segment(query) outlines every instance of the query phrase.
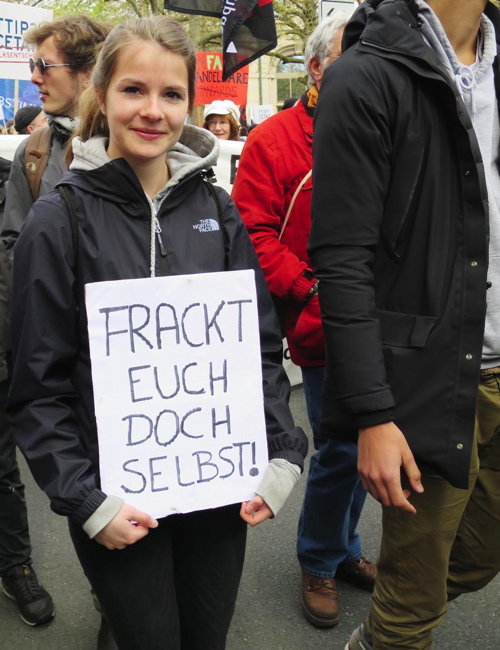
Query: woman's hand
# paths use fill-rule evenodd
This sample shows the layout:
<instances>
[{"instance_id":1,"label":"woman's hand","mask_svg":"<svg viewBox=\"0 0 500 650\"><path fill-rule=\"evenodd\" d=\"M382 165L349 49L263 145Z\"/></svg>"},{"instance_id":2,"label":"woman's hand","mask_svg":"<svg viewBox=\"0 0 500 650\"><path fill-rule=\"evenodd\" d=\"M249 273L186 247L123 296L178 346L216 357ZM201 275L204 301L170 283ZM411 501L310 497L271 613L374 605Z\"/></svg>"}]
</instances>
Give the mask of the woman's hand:
<instances>
[{"instance_id":1,"label":"woman's hand","mask_svg":"<svg viewBox=\"0 0 500 650\"><path fill-rule=\"evenodd\" d=\"M256 526L274 515L269 507L261 497L256 495L252 500L242 503L240 511L240 516L245 522L251 526Z\"/></svg>"},{"instance_id":2,"label":"woman's hand","mask_svg":"<svg viewBox=\"0 0 500 650\"><path fill-rule=\"evenodd\" d=\"M99 543L111 550L116 549L123 549L127 546L138 541L147 535L150 528L156 528L159 524L153 517L124 503L117 515L93 538Z\"/></svg>"}]
</instances>

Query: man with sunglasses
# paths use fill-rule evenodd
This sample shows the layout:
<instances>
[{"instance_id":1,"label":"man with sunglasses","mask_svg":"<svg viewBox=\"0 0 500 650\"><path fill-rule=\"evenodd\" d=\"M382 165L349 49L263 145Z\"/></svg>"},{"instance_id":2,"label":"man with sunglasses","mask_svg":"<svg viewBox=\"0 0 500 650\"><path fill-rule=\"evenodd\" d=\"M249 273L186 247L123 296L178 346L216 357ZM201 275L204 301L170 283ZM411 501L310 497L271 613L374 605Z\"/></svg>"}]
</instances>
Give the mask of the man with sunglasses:
<instances>
[{"instance_id":1,"label":"man with sunglasses","mask_svg":"<svg viewBox=\"0 0 500 650\"><path fill-rule=\"evenodd\" d=\"M68 15L51 22L40 24L27 31L24 37L26 43L34 47L35 51L29 63L32 83L37 85L44 112L48 117L50 132L50 149L47 163L41 179L39 195L43 195L54 187L66 169L65 157L65 147L78 122L78 103L80 95L88 84L96 56L96 48L105 38L110 29L107 24L82 15ZM19 147L14 158L11 171L2 232L2 238L8 251L12 249L32 204L37 197L33 195L26 175L25 153L30 141L26 140Z\"/></svg>"},{"instance_id":2,"label":"man with sunglasses","mask_svg":"<svg viewBox=\"0 0 500 650\"><path fill-rule=\"evenodd\" d=\"M4 594L16 602L22 621L31 626L42 625L54 617L54 605L51 597L39 582L32 565L30 540L24 491L17 464L14 443L4 411L9 385L10 348L8 339L10 290L9 273L5 248L12 249L34 200L25 171L25 154L29 137L18 148L11 167L0 247L0 467L0 573ZM33 133L50 128L50 147L47 164L41 180L40 195L50 191L60 179L66 168L64 157L66 144L77 123L79 96L88 83L96 55L96 48L105 38L110 29L107 25L85 16L72 15L33 27L25 35L26 42L36 48L30 67L33 81L39 90L44 112L49 117L49 126L38 129ZM23 260L15 260L22 265Z\"/></svg>"}]
</instances>

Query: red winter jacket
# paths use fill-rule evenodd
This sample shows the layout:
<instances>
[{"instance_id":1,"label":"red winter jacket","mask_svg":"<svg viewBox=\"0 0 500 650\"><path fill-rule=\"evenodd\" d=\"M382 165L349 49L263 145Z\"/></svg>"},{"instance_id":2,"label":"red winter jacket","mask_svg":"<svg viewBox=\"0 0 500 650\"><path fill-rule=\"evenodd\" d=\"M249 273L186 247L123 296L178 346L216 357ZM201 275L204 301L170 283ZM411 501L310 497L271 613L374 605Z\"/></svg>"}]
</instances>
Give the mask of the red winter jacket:
<instances>
[{"instance_id":1,"label":"red winter jacket","mask_svg":"<svg viewBox=\"0 0 500 650\"><path fill-rule=\"evenodd\" d=\"M270 291L285 301L285 331L292 360L298 366L316 366L325 364L325 346L317 295L303 303L315 281L306 249L311 225L311 210L312 178L308 179L297 197L281 241L279 235L290 203L297 187L312 167L313 109L307 107L307 97L305 93L297 105L269 118L251 131L244 146L232 192L232 196L245 223L257 252Z\"/></svg>"}]
</instances>

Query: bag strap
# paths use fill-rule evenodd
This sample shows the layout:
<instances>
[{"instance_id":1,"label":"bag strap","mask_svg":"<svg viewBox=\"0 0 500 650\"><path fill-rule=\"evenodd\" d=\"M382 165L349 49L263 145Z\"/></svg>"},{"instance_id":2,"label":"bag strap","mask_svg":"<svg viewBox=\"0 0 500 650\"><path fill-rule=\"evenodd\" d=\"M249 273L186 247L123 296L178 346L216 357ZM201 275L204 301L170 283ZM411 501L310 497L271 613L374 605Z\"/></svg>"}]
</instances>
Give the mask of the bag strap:
<instances>
[{"instance_id":1,"label":"bag strap","mask_svg":"<svg viewBox=\"0 0 500 650\"><path fill-rule=\"evenodd\" d=\"M26 176L34 201L38 200L40 193L40 187L43 174L47 166L50 151L51 135L51 130L49 126L36 128L28 138L25 153L24 161Z\"/></svg>"},{"instance_id":2,"label":"bag strap","mask_svg":"<svg viewBox=\"0 0 500 650\"><path fill-rule=\"evenodd\" d=\"M72 240L74 256L74 271L76 271L78 260L79 223L74 202L73 192L68 185L59 185L57 188L63 199L66 206L70 222L72 234Z\"/></svg>"},{"instance_id":3,"label":"bag strap","mask_svg":"<svg viewBox=\"0 0 500 650\"><path fill-rule=\"evenodd\" d=\"M296 189L293 195L286 214L279 236L279 240L281 241L283 234L287 224L295 202L298 195L302 188L310 177L312 173L312 168L304 177Z\"/></svg>"}]
</instances>

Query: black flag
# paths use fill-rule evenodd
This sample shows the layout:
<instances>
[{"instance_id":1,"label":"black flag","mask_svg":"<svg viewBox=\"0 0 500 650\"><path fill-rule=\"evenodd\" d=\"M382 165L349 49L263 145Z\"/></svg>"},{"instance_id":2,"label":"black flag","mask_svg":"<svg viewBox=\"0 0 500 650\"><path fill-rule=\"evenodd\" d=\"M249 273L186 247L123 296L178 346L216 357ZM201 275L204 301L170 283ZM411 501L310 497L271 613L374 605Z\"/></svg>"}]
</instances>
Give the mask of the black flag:
<instances>
[{"instance_id":1,"label":"black flag","mask_svg":"<svg viewBox=\"0 0 500 650\"><path fill-rule=\"evenodd\" d=\"M221 0L176 0L165 0L164 5L166 9L183 13L205 15L221 18L223 41L223 81L227 80L236 71L268 52L276 46L277 39L272 0Z\"/></svg>"}]
</instances>

